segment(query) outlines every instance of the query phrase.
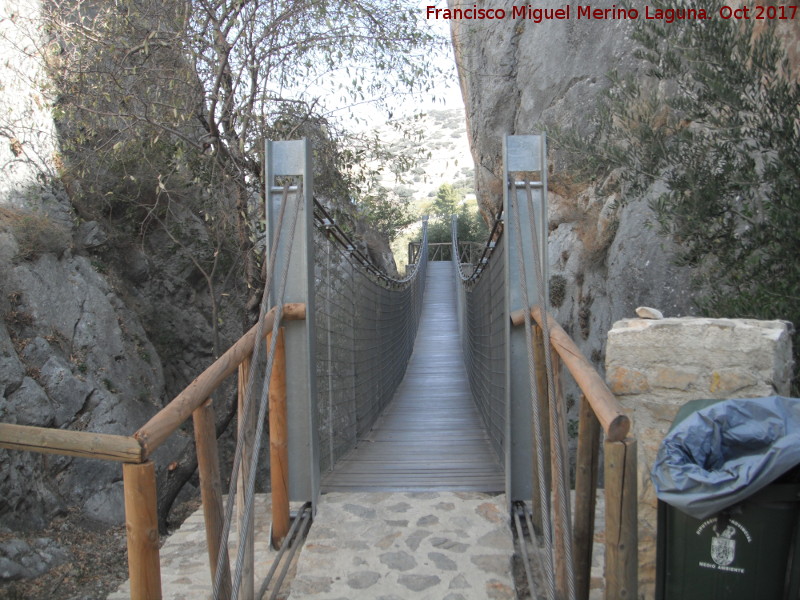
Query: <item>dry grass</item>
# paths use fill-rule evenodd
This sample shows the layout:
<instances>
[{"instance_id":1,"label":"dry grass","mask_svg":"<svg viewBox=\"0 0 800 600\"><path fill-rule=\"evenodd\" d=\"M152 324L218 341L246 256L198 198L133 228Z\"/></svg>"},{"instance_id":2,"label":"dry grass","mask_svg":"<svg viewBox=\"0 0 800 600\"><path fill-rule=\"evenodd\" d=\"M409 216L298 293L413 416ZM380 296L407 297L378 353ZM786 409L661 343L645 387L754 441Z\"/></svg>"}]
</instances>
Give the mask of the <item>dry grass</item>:
<instances>
[{"instance_id":1,"label":"dry grass","mask_svg":"<svg viewBox=\"0 0 800 600\"><path fill-rule=\"evenodd\" d=\"M69 231L63 226L54 222L46 214L5 206L0 206L0 229L10 231L16 240L18 247L17 259L22 260L32 260L45 253L62 254L71 244L71 237Z\"/></svg>"},{"instance_id":2,"label":"dry grass","mask_svg":"<svg viewBox=\"0 0 800 600\"><path fill-rule=\"evenodd\" d=\"M548 176L548 191L556 194L564 198L576 198L588 189L589 185L586 181L580 180L573 175L565 171L551 172Z\"/></svg>"}]
</instances>

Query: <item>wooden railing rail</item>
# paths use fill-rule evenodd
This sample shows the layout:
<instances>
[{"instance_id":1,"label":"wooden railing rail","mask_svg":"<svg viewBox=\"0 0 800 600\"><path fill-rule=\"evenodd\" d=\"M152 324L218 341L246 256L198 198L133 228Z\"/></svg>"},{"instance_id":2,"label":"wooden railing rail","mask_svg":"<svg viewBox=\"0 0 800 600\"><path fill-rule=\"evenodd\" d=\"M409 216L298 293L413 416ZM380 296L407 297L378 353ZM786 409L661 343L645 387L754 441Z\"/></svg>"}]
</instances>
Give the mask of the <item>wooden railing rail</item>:
<instances>
[{"instance_id":1,"label":"wooden railing rail","mask_svg":"<svg viewBox=\"0 0 800 600\"><path fill-rule=\"evenodd\" d=\"M636 440L629 436L630 420L599 374L560 325L548 313L547 324L553 356L554 395L558 407L563 406L562 387L559 382L561 364L565 365L582 392L579 416L573 539L573 557L577 600L589 600L598 472L601 427L604 432L605 546L605 600L637 597L638 584L637 575L637 479ZM538 305L531 308L534 354L538 370L536 376L542 414L547 415L547 382L544 371L543 312ZM550 465L545 461L545 479L548 489L553 489L553 501L556 506L565 500L558 496L557 487L552 486ZM566 589L566 573L562 563L556 571L557 589ZM545 518L535 496L533 502L533 520L537 527ZM519 309L510 315L513 326L525 324L525 312ZM551 455L551 440L544 440L544 453ZM563 560L563 551L556 547L556 554Z\"/></svg>"},{"instance_id":2,"label":"wooden railing rail","mask_svg":"<svg viewBox=\"0 0 800 600\"><path fill-rule=\"evenodd\" d=\"M127 436L48 428L4 423L0 423L0 448L90 458L128 463L140 463L145 461L140 443L134 438Z\"/></svg>"},{"instance_id":3,"label":"wooden railing rail","mask_svg":"<svg viewBox=\"0 0 800 600\"><path fill-rule=\"evenodd\" d=\"M256 324L218 359L133 435L142 446L145 458L149 456L203 404L226 378L238 369L239 365L252 352L258 327ZM305 303L290 303L283 306L283 321L305 320ZM276 311L274 307L265 315L263 331L265 336L272 330Z\"/></svg>"},{"instance_id":4,"label":"wooden railing rail","mask_svg":"<svg viewBox=\"0 0 800 600\"><path fill-rule=\"evenodd\" d=\"M116 435L0 423L0 448L75 456L94 459L122 462L131 598L157 600L163 596L161 590L155 466L149 458L162 443L189 418L193 419L211 576L213 582L220 553L219 541L223 526L222 492L214 413L211 396L225 379L238 370L240 391L246 383L248 362L255 344L258 326L254 326L188 386L132 436ZM276 348L269 403L275 414L270 413L270 432L279 448L271 472L273 490L278 490L278 501L273 503L273 535L277 538L285 534L289 520L288 496L286 491L288 472L283 471L288 462L285 454L286 432L285 356L282 335ZM305 303L283 304L282 321L304 320L306 316ZM229 598L231 592L230 569L224 566L220 598ZM263 333L268 342L277 311L273 308L264 316ZM253 556L248 557L251 578Z\"/></svg>"},{"instance_id":5,"label":"wooden railing rail","mask_svg":"<svg viewBox=\"0 0 800 600\"><path fill-rule=\"evenodd\" d=\"M602 378L562 327L548 313L547 322L552 346L561 358L590 404L605 432L608 440L620 441L625 439L630 429L630 420ZM543 326L542 310L538 305L531 308L531 315L539 327ZM516 326L524 324L524 311L518 310L511 314L512 323Z\"/></svg>"}]
</instances>

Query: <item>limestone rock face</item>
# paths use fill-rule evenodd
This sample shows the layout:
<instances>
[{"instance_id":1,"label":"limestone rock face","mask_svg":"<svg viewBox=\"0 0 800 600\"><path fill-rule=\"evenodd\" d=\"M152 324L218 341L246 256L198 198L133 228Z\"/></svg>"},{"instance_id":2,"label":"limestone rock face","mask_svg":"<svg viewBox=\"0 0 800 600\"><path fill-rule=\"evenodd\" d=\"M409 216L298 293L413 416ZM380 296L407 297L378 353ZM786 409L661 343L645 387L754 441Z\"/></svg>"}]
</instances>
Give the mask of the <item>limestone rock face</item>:
<instances>
[{"instance_id":1,"label":"limestone rock face","mask_svg":"<svg viewBox=\"0 0 800 600\"><path fill-rule=\"evenodd\" d=\"M48 82L37 57L39 38L32 19L40 12L40 3L35 0L0 0L0 112L3 116L3 126L0 132L0 164L2 168L0 179L0 206L35 208L43 211L61 224L70 224L72 219L69 203L63 191L51 185L57 171L55 159L58 152L56 130L51 111L51 102L44 90L48 89Z\"/></svg>"},{"instance_id":2,"label":"limestone rock face","mask_svg":"<svg viewBox=\"0 0 800 600\"><path fill-rule=\"evenodd\" d=\"M465 103L469 137L475 162L478 200L483 208L495 213L502 201L502 137L507 134L541 133L546 127L557 125L590 131L596 98L607 86L606 74L613 69L621 74L634 73L642 67L633 55L635 44L631 37L631 22L620 19L599 20L577 19L573 13L570 19L538 22L522 19L450 21ZM606 334L614 321L633 316L637 305L657 306L667 316L691 315L694 311L690 289L691 271L672 265L675 248L671 241L657 236L648 202L659 189L652 189L645 198L620 198L613 175L591 187L566 184L559 180L563 162L551 143L548 155L550 170L548 245L551 301L555 317L575 339L584 354L602 371ZM535 4L536 8L563 8L563 3L547 0ZM613 1L593 3L592 8L611 8ZM566 395L576 401L579 392L567 386Z\"/></svg>"},{"instance_id":3,"label":"limestone rock face","mask_svg":"<svg viewBox=\"0 0 800 600\"><path fill-rule=\"evenodd\" d=\"M658 236L649 202L665 189L658 182L640 198L621 197L613 172L606 181L575 185L564 173L563 160L550 144L549 167L548 261L551 305L556 318L601 373L605 366L611 387L632 412L642 467L662 439L656 433L671 422L677 408L669 401L675 398L736 397L786 393L791 361L786 324L674 319L694 313L691 269L673 264L677 248L672 240ZM591 132L593 112L609 71L635 75L642 67L635 57L630 20L569 20L534 23L523 19L450 21L468 123L468 134L476 167L477 194L482 208L495 213L503 198L501 142L504 135L540 133L553 124ZM666 319L621 321L605 339L614 322L633 317L638 306L657 307ZM653 537L643 544L642 558L650 577L654 568ZM564 389L568 407L577 404L579 393L568 381ZM648 478L641 472L639 489L643 495L651 494ZM545 0L536 8L561 8L563 3ZM591 7L610 8L614 2L602 0ZM632 361L618 359L624 352ZM573 408L567 418L576 419ZM450 0L451 8L462 3Z\"/></svg>"},{"instance_id":4,"label":"limestone rock face","mask_svg":"<svg viewBox=\"0 0 800 600\"><path fill-rule=\"evenodd\" d=\"M46 538L38 538L29 543L23 540L16 539L3 542L0 546L0 582L5 582L10 580L34 577L39 576L53 567L66 562L69 558L69 553L53 540Z\"/></svg>"},{"instance_id":5,"label":"limestone rock face","mask_svg":"<svg viewBox=\"0 0 800 600\"><path fill-rule=\"evenodd\" d=\"M633 70L636 64L631 55L633 45L629 37L629 22L624 20L578 20L572 14L570 20L555 20L538 23L524 19L513 19L509 16L503 20L452 20L451 29L467 113L468 133L475 162L479 203L491 213L496 213L502 198L502 136L506 134L523 134L540 132L544 124L567 123L588 126L593 99L603 90L604 75L612 68L624 73ZM535 3L535 8L562 8L565 4L552 0ZM610 8L614 3L608 0L591 4L593 8ZM456 0L449 0L450 7L462 4Z\"/></svg>"},{"instance_id":6,"label":"limestone rock face","mask_svg":"<svg viewBox=\"0 0 800 600\"><path fill-rule=\"evenodd\" d=\"M647 224L653 217L645 199L632 202L615 211L613 232L603 231L603 223L580 218L563 222L552 228L548 243L551 289L554 278L561 277L565 281L563 299L559 304L552 303L555 317L573 337L586 356L602 369L606 335L615 321L634 316L636 307L657 305L666 316L692 315L691 271L677 267L672 263L675 247L671 241L657 236ZM602 200L578 199L579 205L587 214L591 211L591 204ZM551 205L558 205L563 201L556 195L550 195Z\"/></svg>"},{"instance_id":7,"label":"limestone rock face","mask_svg":"<svg viewBox=\"0 0 800 600\"><path fill-rule=\"evenodd\" d=\"M157 410L164 398L164 378L159 359L137 316L129 310L85 257L57 258L47 253L34 262L20 262L1 282L3 290L13 290L13 304L7 307L5 323L0 324L0 386L4 397L0 406L0 422L47 427L62 427L106 433L130 435ZM96 520L118 523L123 515L121 487L114 484L119 478L119 465L54 456L44 461L37 455L2 450L4 455L0 472L0 523L13 529L41 524L54 512L68 505L93 506L92 499L99 493L106 499L89 511Z\"/></svg>"}]
</instances>

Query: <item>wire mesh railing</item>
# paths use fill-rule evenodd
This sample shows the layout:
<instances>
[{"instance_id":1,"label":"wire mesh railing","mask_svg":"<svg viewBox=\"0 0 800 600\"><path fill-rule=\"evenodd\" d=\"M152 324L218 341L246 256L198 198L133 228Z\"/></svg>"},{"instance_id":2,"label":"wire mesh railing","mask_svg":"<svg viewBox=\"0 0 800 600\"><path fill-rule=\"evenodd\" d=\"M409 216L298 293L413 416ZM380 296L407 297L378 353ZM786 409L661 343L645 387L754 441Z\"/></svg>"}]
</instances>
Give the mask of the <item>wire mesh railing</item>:
<instances>
[{"instance_id":1,"label":"wire mesh railing","mask_svg":"<svg viewBox=\"0 0 800 600\"><path fill-rule=\"evenodd\" d=\"M315 205L315 268L317 396L320 450L320 467L323 472L332 470L337 461L354 447L358 439L366 434L393 396L404 375L413 347L421 312L427 262L427 251L419 253L422 259L412 266L407 277L400 279L389 277L366 256L334 221L322 204ZM427 246L427 228L423 226L423 247Z\"/></svg>"},{"instance_id":2,"label":"wire mesh railing","mask_svg":"<svg viewBox=\"0 0 800 600\"><path fill-rule=\"evenodd\" d=\"M506 426L505 391L506 366L505 347L505 284L504 247L500 215L476 264L465 265L460 258L460 253L454 250L451 254L457 275L456 289L463 354L471 391L497 455L503 462ZM458 250L457 223L454 216L452 230L452 247Z\"/></svg>"},{"instance_id":3,"label":"wire mesh railing","mask_svg":"<svg viewBox=\"0 0 800 600\"><path fill-rule=\"evenodd\" d=\"M459 240L457 243L459 260L461 264L474 264L481 255L484 249L484 242L464 241ZM451 261L454 255L451 242L428 242L427 246L428 250L428 262L441 261ZM413 241L408 243L408 264L413 264L417 262L422 242Z\"/></svg>"}]
</instances>

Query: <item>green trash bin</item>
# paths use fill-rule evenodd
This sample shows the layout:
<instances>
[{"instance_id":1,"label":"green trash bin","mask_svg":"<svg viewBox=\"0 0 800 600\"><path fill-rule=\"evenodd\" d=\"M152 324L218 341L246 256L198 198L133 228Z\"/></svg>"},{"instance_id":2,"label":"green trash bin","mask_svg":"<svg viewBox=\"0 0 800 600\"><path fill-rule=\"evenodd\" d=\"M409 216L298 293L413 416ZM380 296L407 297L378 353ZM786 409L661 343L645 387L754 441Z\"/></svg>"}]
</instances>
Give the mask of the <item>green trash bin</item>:
<instances>
[{"instance_id":1,"label":"green trash bin","mask_svg":"<svg viewBox=\"0 0 800 600\"><path fill-rule=\"evenodd\" d=\"M798 600L800 596L800 475L800 468L796 468L742 501L703 519L694 518L662 501L658 505L656 584L656 600ZM680 411L672 428L690 413L712 402L698 402L686 407Z\"/></svg>"},{"instance_id":2,"label":"green trash bin","mask_svg":"<svg viewBox=\"0 0 800 600\"><path fill-rule=\"evenodd\" d=\"M800 517L800 483L794 475L765 488L741 503L705 519L696 519L663 502L659 502L658 516L656 600L797 600L800 596Z\"/></svg>"}]
</instances>

